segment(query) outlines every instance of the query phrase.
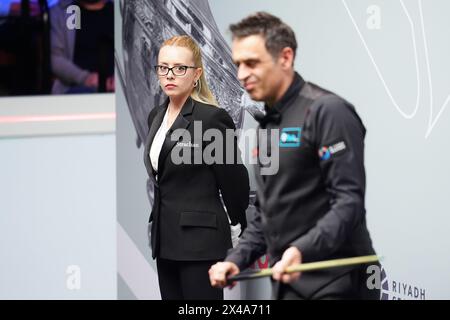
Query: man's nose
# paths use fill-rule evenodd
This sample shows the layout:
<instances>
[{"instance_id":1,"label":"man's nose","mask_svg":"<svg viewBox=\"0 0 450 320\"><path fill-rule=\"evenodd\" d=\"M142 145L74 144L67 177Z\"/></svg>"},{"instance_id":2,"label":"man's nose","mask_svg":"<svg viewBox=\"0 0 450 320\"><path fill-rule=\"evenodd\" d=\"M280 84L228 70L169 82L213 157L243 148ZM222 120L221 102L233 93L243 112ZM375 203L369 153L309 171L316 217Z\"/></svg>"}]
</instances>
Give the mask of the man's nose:
<instances>
[{"instance_id":1,"label":"man's nose","mask_svg":"<svg viewBox=\"0 0 450 320\"><path fill-rule=\"evenodd\" d=\"M240 64L238 68L238 75L237 73L238 78L241 82L246 80L249 76L250 75L250 71L248 67L243 64Z\"/></svg>"}]
</instances>

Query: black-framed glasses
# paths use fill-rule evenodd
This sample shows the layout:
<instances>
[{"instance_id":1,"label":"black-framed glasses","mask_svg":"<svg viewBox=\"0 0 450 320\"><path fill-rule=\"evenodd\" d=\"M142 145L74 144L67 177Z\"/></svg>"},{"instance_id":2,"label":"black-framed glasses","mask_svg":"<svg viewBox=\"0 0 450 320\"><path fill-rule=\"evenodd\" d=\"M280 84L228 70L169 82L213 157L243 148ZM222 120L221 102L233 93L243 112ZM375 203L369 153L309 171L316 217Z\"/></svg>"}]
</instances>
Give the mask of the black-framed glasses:
<instances>
[{"instance_id":1,"label":"black-framed glasses","mask_svg":"<svg viewBox=\"0 0 450 320\"><path fill-rule=\"evenodd\" d=\"M195 69L198 67L192 66L180 65L172 67L171 68L167 66L161 65L156 65L155 68L156 73L160 76L164 76L168 75L169 71L172 71L173 75L177 76L181 76L185 75L188 69L191 68Z\"/></svg>"}]
</instances>

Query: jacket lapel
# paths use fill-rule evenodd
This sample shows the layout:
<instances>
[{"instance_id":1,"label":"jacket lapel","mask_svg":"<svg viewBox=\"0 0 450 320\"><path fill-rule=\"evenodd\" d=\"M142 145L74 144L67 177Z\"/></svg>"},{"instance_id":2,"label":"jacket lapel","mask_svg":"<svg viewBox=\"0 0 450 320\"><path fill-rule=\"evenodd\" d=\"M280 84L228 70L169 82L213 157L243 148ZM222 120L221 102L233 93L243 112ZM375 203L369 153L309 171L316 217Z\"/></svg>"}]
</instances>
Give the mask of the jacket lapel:
<instances>
[{"instance_id":1,"label":"jacket lapel","mask_svg":"<svg viewBox=\"0 0 450 320\"><path fill-rule=\"evenodd\" d=\"M192 114L194 106L194 101L189 97L186 101L181 110L179 114L170 128L162 146L158 161L158 169L159 179L161 178L161 174L164 168L164 165L166 158L175 145L179 141L171 139L172 132L178 129L185 129L189 126L191 118L190 115Z\"/></svg>"},{"instance_id":2,"label":"jacket lapel","mask_svg":"<svg viewBox=\"0 0 450 320\"><path fill-rule=\"evenodd\" d=\"M152 123L148 133L145 146L144 157L144 162L149 175L152 179L154 183L155 181L155 173L151 164L150 158L149 156L150 148L155 137L156 133L161 125L162 122L168 105L168 99L163 105L159 106L160 110L157 113Z\"/></svg>"}]
</instances>

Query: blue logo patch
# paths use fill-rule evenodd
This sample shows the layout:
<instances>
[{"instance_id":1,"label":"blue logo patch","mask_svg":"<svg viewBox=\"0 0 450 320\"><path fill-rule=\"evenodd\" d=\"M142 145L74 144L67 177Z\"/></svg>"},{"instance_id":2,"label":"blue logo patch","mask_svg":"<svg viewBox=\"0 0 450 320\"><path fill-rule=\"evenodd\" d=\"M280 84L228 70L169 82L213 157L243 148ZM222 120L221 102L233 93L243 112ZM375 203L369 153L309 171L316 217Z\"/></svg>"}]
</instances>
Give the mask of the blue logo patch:
<instances>
[{"instance_id":1,"label":"blue logo patch","mask_svg":"<svg viewBox=\"0 0 450 320\"><path fill-rule=\"evenodd\" d=\"M280 141L279 146L282 147L299 147L301 143L301 128L299 127L293 127L289 128L282 128L280 136Z\"/></svg>"}]
</instances>

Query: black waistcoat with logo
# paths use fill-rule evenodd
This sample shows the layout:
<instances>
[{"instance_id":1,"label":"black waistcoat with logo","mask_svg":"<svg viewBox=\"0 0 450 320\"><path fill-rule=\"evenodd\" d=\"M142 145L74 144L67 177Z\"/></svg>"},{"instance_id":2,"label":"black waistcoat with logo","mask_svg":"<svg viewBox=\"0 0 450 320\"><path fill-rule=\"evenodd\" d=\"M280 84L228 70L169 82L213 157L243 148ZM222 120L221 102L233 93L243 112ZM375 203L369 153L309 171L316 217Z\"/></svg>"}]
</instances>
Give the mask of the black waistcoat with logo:
<instances>
[{"instance_id":1,"label":"black waistcoat with logo","mask_svg":"<svg viewBox=\"0 0 450 320\"><path fill-rule=\"evenodd\" d=\"M365 185L365 175L363 158L365 129L354 109L348 102L332 93L305 81L296 73L293 82L283 98L274 105L266 108L266 115L257 119L260 123L259 129L279 130L278 141L267 142L267 151L259 135L258 150L260 156L265 153L269 157L279 156L279 167L277 173L262 174L271 165L262 165L260 160L256 167L257 201L261 212L262 226L269 256L272 264L280 258L285 249L293 245L298 247L303 255L303 262L370 254L374 253L366 223L364 203Z\"/></svg>"}]
</instances>

